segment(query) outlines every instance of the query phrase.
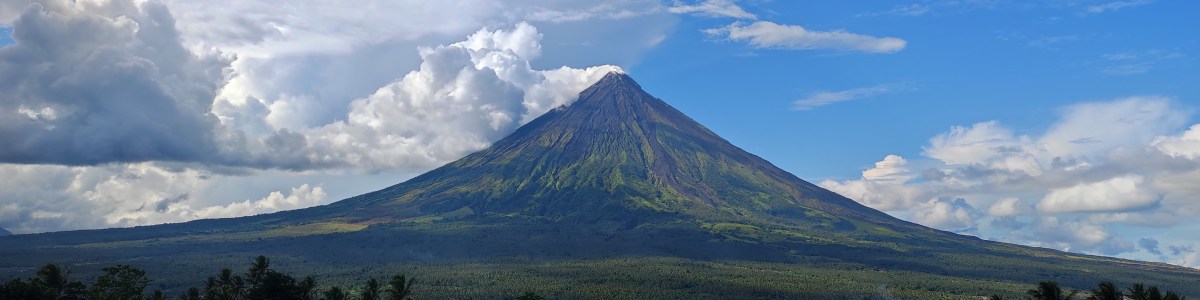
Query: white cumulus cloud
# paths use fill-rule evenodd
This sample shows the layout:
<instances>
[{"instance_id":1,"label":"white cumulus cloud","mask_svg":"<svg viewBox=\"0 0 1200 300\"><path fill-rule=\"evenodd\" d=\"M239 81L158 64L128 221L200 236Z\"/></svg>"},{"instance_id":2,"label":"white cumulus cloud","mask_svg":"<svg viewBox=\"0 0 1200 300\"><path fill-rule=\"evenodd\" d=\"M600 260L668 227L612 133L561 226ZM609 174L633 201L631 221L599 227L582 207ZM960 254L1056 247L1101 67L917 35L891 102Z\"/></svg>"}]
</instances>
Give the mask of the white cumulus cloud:
<instances>
[{"instance_id":1,"label":"white cumulus cloud","mask_svg":"<svg viewBox=\"0 0 1200 300\"><path fill-rule=\"evenodd\" d=\"M1144 145L1150 142L1157 133L1167 132L1185 126L1190 114L1186 109L1180 109L1170 98L1155 96L1139 96L1124 98L1107 102L1082 103L1065 108L1061 120L1049 128L1047 132L1039 138L1038 143L1046 151L1046 155L1056 157L1067 157L1096 156L1116 147L1130 145Z\"/></svg>"},{"instance_id":2,"label":"white cumulus cloud","mask_svg":"<svg viewBox=\"0 0 1200 300\"><path fill-rule=\"evenodd\" d=\"M975 124L969 127L959 126L950 127L950 131L936 136L930 139L929 145L923 153L927 156L954 165L984 164L996 157L1012 151L1004 151L1005 149L1018 150L1028 143L1027 138L1019 138L1014 136L1012 132L995 121L989 121Z\"/></svg>"},{"instance_id":3,"label":"white cumulus cloud","mask_svg":"<svg viewBox=\"0 0 1200 300\"><path fill-rule=\"evenodd\" d=\"M993 205L988 208L987 213L992 216L1014 216L1026 213L1027 209L1020 199L1012 197L997 200Z\"/></svg>"},{"instance_id":4,"label":"white cumulus cloud","mask_svg":"<svg viewBox=\"0 0 1200 300\"><path fill-rule=\"evenodd\" d=\"M540 54L540 35L533 26L521 23L511 30L480 30L462 42L421 50L423 61L418 70L410 72L400 80L381 88L366 98L353 101L347 120L304 131L296 140L297 145L306 150L303 157L320 160L324 163L345 164L367 168L389 169L409 166L432 167L484 148L491 143L509 134L524 122L541 115L550 109L573 102L579 92L609 72L620 71L618 66L601 66L582 69L565 68L543 71L531 69L529 61Z\"/></svg>"},{"instance_id":5,"label":"white cumulus cloud","mask_svg":"<svg viewBox=\"0 0 1200 300\"><path fill-rule=\"evenodd\" d=\"M310 207L323 203L326 195L321 187L311 187L307 183L298 187L292 188L289 194L285 195L279 191L272 192L264 198L231 203L225 205L205 207L192 212L199 218L224 218L245 216Z\"/></svg>"},{"instance_id":6,"label":"white cumulus cloud","mask_svg":"<svg viewBox=\"0 0 1200 300\"><path fill-rule=\"evenodd\" d=\"M1143 177L1136 175L1126 175L1097 182L1083 183L1077 185L1050 191L1036 206L1039 211L1052 213L1061 212L1080 212L1099 211L1104 212L1123 211L1144 208L1155 204L1162 197L1153 192L1146 190Z\"/></svg>"},{"instance_id":7,"label":"white cumulus cloud","mask_svg":"<svg viewBox=\"0 0 1200 300\"><path fill-rule=\"evenodd\" d=\"M217 54L192 52L183 46L168 8L156 2L100 1L48 1L29 3L12 23L14 44L0 48L0 95L0 162L88 165L112 162L171 161L214 161L214 141L217 119L209 113L215 93L224 83L223 71L230 65L228 59Z\"/></svg>"},{"instance_id":8,"label":"white cumulus cloud","mask_svg":"<svg viewBox=\"0 0 1200 300\"><path fill-rule=\"evenodd\" d=\"M1158 136L1153 139L1151 144L1160 151L1174 157L1181 157L1194 160L1200 159L1200 124L1192 126L1186 131L1178 136Z\"/></svg>"},{"instance_id":9,"label":"white cumulus cloud","mask_svg":"<svg viewBox=\"0 0 1200 300\"><path fill-rule=\"evenodd\" d=\"M915 177L907 168L908 161L897 155L888 155L883 160L876 162L874 167L863 171L861 179L841 181L825 180L821 182L820 186L857 201L871 208L888 211L902 210L910 208L929 198L930 192L926 187L905 184Z\"/></svg>"},{"instance_id":10,"label":"white cumulus cloud","mask_svg":"<svg viewBox=\"0 0 1200 300\"><path fill-rule=\"evenodd\" d=\"M350 5L313 1L272 2L244 1L37 0L0 2L0 26L11 27L15 43L0 48L0 90L10 91L0 95L0 180L0 226L22 233L180 222L205 217L237 216L305 207L382 185L354 183L321 187L321 182L363 177L379 172L397 177L372 180L394 182L483 148L550 109L573 102L578 93L610 71L621 71L614 65L587 66L594 61L628 63L663 39L676 18L658 2L637 0L608 2L535 0L432 2L365 1ZM520 20L553 24L547 34ZM599 53L589 45L600 43L622 50Z\"/></svg>"},{"instance_id":11,"label":"white cumulus cloud","mask_svg":"<svg viewBox=\"0 0 1200 300\"><path fill-rule=\"evenodd\" d=\"M976 227L976 220L980 214L968 203L963 198L951 200L937 199L932 199L919 205L912 213L911 219L920 224L936 228L950 230L964 230Z\"/></svg>"},{"instance_id":12,"label":"white cumulus cloud","mask_svg":"<svg viewBox=\"0 0 1200 300\"><path fill-rule=\"evenodd\" d=\"M1034 245L1054 248L1065 251L1091 251L1109 255L1113 255L1132 251L1136 249L1132 243L1120 237L1109 233L1103 226L1086 222L1060 220L1058 217L1042 217L1034 223L1031 232L1016 232Z\"/></svg>"},{"instance_id":13,"label":"white cumulus cloud","mask_svg":"<svg viewBox=\"0 0 1200 300\"><path fill-rule=\"evenodd\" d=\"M188 221L200 218L235 217L307 207L323 203L326 199L322 188L304 184L291 189L290 193L273 192L261 199L224 204L211 202L209 193L218 187L227 188L239 180L239 176L227 175L190 167L151 163L133 163L85 167L74 167L55 165L32 165L0 164L0 197L0 226L17 233L36 233L45 231L134 226Z\"/></svg>"},{"instance_id":14,"label":"white cumulus cloud","mask_svg":"<svg viewBox=\"0 0 1200 300\"><path fill-rule=\"evenodd\" d=\"M866 170L862 172L862 177L867 180L885 182L904 182L912 178L906 166L908 161L897 155L888 155L882 160L875 163L874 168Z\"/></svg>"},{"instance_id":15,"label":"white cumulus cloud","mask_svg":"<svg viewBox=\"0 0 1200 300\"><path fill-rule=\"evenodd\" d=\"M1200 177L1200 157L1197 153L1198 125L1188 126L1192 109L1171 98L1155 96L1136 96L1107 101L1082 103L1063 107L1058 119L1042 130L1032 129L1033 134L1020 134L996 121L979 122L969 126L955 126L931 138L922 151L923 157L902 160L891 154L857 179L822 181L820 185L870 207L885 210L906 219L939 228L954 230L972 225L959 216L972 216L982 237L1081 252L1116 254L1137 250L1129 241L1138 238L1126 237L1114 229L1133 227L1172 228L1186 224L1187 216L1200 212L1200 205L1193 198L1200 190L1194 184ZM971 206L956 206L940 199L965 199ZM1168 255L1163 261L1178 260L1180 255ZM974 215L975 207L986 208L983 214Z\"/></svg>"},{"instance_id":16,"label":"white cumulus cloud","mask_svg":"<svg viewBox=\"0 0 1200 300\"><path fill-rule=\"evenodd\" d=\"M13 92L0 95L0 162L78 165L156 161L195 162L220 166L297 170L348 168L372 171L426 169L482 148L548 110L571 102L579 91L608 72L621 70L614 66L536 70L530 64L543 54L542 33L523 21L510 28L479 30L462 41L434 47L411 47L421 58L417 69L375 86L375 91L342 103L322 101L321 97L260 81L275 74L260 75L263 59L289 55L280 49L306 48L291 44L274 49L275 37L303 44L306 37L321 45L331 34L283 19L273 32L251 41L270 54L265 56L234 44L211 44L208 36L191 36L200 42L187 46L168 7L154 1L101 0L97 1L41 1L29 5L13 22L15 44L0 49L0 87ZM238 57L200 50L198 46L209 45L236 53ZM325 82L329 80L284 76L289 82ZM185 19L202 18L203 10L185 12ZM281 73L308 74L307 70L282 68ZM338 53L316 48L305 50L317 53ZM345 41L349 46L370 41ZM274 90L276 95L260 93Z\"/></svg>"}]
</instances>

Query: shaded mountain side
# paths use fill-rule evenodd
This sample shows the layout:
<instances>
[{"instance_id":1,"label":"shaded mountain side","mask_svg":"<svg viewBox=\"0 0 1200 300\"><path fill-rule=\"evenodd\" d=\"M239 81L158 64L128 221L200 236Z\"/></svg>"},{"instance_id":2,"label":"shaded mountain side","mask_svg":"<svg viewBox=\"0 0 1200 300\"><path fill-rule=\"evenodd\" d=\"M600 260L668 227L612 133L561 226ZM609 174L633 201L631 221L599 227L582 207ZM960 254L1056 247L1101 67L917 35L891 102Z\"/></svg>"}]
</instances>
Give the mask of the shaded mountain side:
<instances>
[{"instance_id":1,"label":"shaded mountain side","mask_svg":"<svg viewBox=\"0 0 1200 300\"><path fill-rule=\"evenodd\" d=\"M487 148L391 187L317 207L256 216L129 228L20 235L0 238L0 279L52 260L86 268L113 262L159 262L168 273L218 257L274 255L314 265L367 266L399 262L446 263L519 259L562 260L605 260L634 257L666 257L713 261L757 262L825 268L899 270L923 274L1013 282L1033 282L1050 279L1081 287L1103 280L1141 279L1200 296L1200 271L1171 265L1085 255L987 241L933 229L900 220L804 181L737 147L645 91L627 75L612 73L582 92L576 102L543 115Z\"/></svg>"},{"instance_id":2,"label":"shaded mountain side","mask_svg":"<svg viewBox=\"0 0 1200 300\"><path fill-rule=\"evenodd\" d=\"M0 228L0 236L5 236L12 235L12 233L7 230L3 228Z\"/></svg>"}]
</instances>

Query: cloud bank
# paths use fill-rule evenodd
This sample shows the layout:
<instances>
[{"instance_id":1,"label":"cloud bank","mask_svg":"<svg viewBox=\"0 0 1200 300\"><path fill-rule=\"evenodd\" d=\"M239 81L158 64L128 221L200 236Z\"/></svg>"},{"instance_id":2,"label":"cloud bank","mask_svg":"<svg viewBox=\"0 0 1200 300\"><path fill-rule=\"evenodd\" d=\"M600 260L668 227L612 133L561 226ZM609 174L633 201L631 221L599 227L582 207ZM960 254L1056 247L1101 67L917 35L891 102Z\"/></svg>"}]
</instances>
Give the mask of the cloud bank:
<instances>
[{"instance_id":1,"label":"cloud bank","mask_svg":"<svg viewBox=\"0 0 1200 300\"><path fill-rule=\"evenodd\" d=\"M244 94L236 101L230 98L239 85L228 80L246 75L231 64L235 57L214 52L201 53L185 48L168 8L155 2L80 2L33 3L13 23L15 44L0 49L0 87L11 92L0 96L0 144L0 162L73 165L158 161L193 162L225 166L298 170L353 167L372 170L429 167L480 149L551 108L570 103L578 92L608 72L620 69L614 66L534 70L529 63L541 55L541 35L533 26L521 22L511 29L482 29L461 42L418 50L422 61L417 69L363 98L349 102L346 114L327 124L309 127L307 113L317 109L302 97L288 97L267 103Z\"/></svg>"},{"instance_id":2,"label":"cloud bank","mask_svg":"<svg viewBox=\"0 0 1200 300\"><path fill-rule=\"evenodd\" d=\"M0 89L7 92L0 94L0 145L0 161L14 163L40 163L74 165L90 165L113 162L168 161L209 161L216 148L213 141L218 121L209 111L216 92L223 84L223 72L229 65L229 59L212 53L196 53L184 49L166 6L152 2L138 4L119 2L98 3L82 1L72 2L31 3L12 23L15 44L0 48Z\"/></svg>"},{"instance_id":3,"label":"cloud bank","mask_svg":"<svg viewBox=\"0 0 1200 300\"><path fill-rule=\"evenodd\" d=\"M891 154L862 173L862 178L841 181L825 180L820 185L867 205L931 227L955 231L979 230L978 235L999 240L1069 250L1111 255L1134 252L1141 248L1114 231L1116 223L1127 227L1170 227L1200 211L1200 204L1189 197L1197 192L1194 186L1182 182L1200 180L1200 125L1187 126L1191 110L1172 99L1152 95L1073 105L1063 109L1058 120L1038 135L1017 134L997 121L980 122L969 126L955 126L931 138L920 159L912 160ZM1196 252L1182 251L1159 259L1177 263ZM1154 255L1159 251L1142 250Z\"/></svg>"},{"instance_id":4,"label":"cloud bank","mask_svg":"<svg viewBox=\"0 0 1200 300\"><path fill-rule=\"evenodd\" d=\"M397 168L407 166L434 166L481 149L512 132L520 125L555 107L569 104L585 88L609 72L621 70L617 66L601 66L582 69L564 68L543 71L533 70L528 62L540 55L540 35L535 28L525 23L521 23L511 30L480 30L463 41L449 45L422 49L421 54L423 61L419 69L407 74L400 80L381 88L366 98L353 101L347 120L308 130L303 136L295 136L293 149L306 149L296 155L320 160L312 163L329 163L382 168Z\"/></svg>"},{"instance_id":5,"label":"cloud bank","mask_svg":"<svg viewBox=\"0 0 1200 300\"><path fill-rule=\"evenodd\" d=\"M5 228L17 233L41 232L51 229L72 229L118 227L180 222L203 218L235 217L307 207L327 203L323 187L304 185L293 188L288 192L272 192L260 199L248 199L230 204L211 203L203 200L205 191L229 186L231 178L209 171L150 163L134 163L93 167L72 167L56 165L26 165L0 164L0 186L5 192L0 198L0 220Z\"/></svg>"},{"instance_id":6,"label":"cloud bank","mask_svg":"<svg viewBox=\"0 0 1200 300\"><path fill-rule=\"evenodd\" d=\"M379 2L389 10L408 11L424 6L412 13L455 20L432 29L404 20L390 28L370 22L384 14L368 13L365 20L343 20L347 26L306 25L305 16L321 16L339 8L317 3L274 14L277 7L259 7L260 2L236 1L225 6L171 1L90 0L19 3L19 13L6 14L12 3L5 2L6 24L11 24L15 43L0 48L0 89L11 92L0 95L0 165L4 179L0 186L0 226L21 233L179 222L200 218L241 216L321 205L332 197L319 183L294 182L303 178L328 178L357 174L414 174L483 148L546 111L573 101L579 92L608 72L622 70L615 66L534 68L534 61L544 56L543 34L530 23L505 21L516 17L485 10L460 10L444 5ZM589 16L548 21L555 22L646 18L623 12L646 4L636 2L598 5L584 1L538 4L514 10L530 15L587 11ZM238 194L212 191L214 186L240 186ZM238 185L238 181L270 182L270 188ZM448 42L423 44L428 40L452 35ZM484 1L480 4L504 6L521 4ZM487 28L480 23L512 24ZM405 54L413 57L410 63L399 62ZM636 38L614 43L644 43Z\"/></svg>"}]
</instances>

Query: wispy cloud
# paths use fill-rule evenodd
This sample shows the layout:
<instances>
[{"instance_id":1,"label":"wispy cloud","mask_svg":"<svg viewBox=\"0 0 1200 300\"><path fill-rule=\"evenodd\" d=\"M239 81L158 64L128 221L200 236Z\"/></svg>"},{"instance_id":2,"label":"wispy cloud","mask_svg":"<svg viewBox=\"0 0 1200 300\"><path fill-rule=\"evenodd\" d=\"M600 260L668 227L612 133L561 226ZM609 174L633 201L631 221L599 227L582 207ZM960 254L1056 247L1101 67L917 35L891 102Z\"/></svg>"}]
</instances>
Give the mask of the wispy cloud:
<instances>
[{"instance_id":1,"label":"wispy cloud","mask_svg":"<svg viewBox=\"0 0 1200 300\"><path fill-rule=\"evenodd\" d=\"M1115 1L1086 7L1084 11L1089 14L1097 14L1114 11L1146 5L1151 3L1154 1L1146 0L1131 0L1129 1Z\"/></svg>"},{"instance_id":2,"label":"wispy cloud","mask_svg":"<svg viewBox=\"0 0 1200 300\"><path fill-rule=\"evenodd\" d=\"M1102 55L1101 58L1109 64L1100 71L1105 74L1122 76L1125 75L1135 75L1147 73L1154 69L1160 62L1182 58L1187 55L1174 51L1162 50L1154 50L1111 53Z\"/></svg>"},{"instance_id":3,"label":"wispy cloud","mask_svg":"<svg viewBox=\"0 0 1200 300\"><path fill-rule=\"evenodd\" d=\"M823 31L811 31L799 25L779 24L767 21L758 21L748 24L741 21L736 21L726 26L701 30L709 36L736 41L743 41L756 48L792 49L798 50L817 49L833 49L847 51L882 53L889 53L901 50L906 46L906 40L890 37L877 37L847 32L843 30ZM668 8L669 12L679 14L689 14L713 17L729 17L744 20L757 20L757 16L744 10L731 0L707 0L691 5L676 1L674 6Z\"/></svg>"},{"instance_id":4,"label":"wispy cloud","mask_svg":"<svg viewBox=\"0 0 1200 300\"><path fill-rule=\"evenodd\" d=\"M1080 37L1076 35L1064 35L1062 36L1052 36L1039 38L1031 40L1028 43L1029 46L1053 50L1059 50L1058 45L1079 40L1080 40Z\"/></svg>"},{"instance_id":5,"label":"wispy cloud","mask_svg":"<svg viewBox=\"0 0 1200 300\"><path fill-rule=\"evenodd\" d=\"M900 5L887 12L894 15L911 16L920 16L930 12L931 9L930 6L922 4L911 4L907 5Z\"/></svg>"},{"instance_id":6,"label":"wispy cloud","mask_svg":"<svg viewBox=\"0 0 1200 300\"><path fill-rule=\"evenodd\" d=\"M921 16L929 13L932 9L931 5L916 3L911 4L904 4L898 5L887 11L862 13L857 15L859 17L869 17L885 15L900 16Z\"/></svg>"},{"instance_id":7,"label":"wispy cloud","mask_svg":"<svg viewBox=\"0 0 1200 300\"><path fill-rule=\"evenodd\" d=\"M559 23L574 22L592 20L614 20L631 18L653 13L660 13L660 10L647 9L643 10L636 10L612 5L608 3L602 3L595 6L583 8L553 9L544 7L535 7L526 12L525 20L532 21L542 21L554 23Z\"/></svg>"},{"instance_id":8,"label":"wispy cloud","mask_svg":"<svg viewBox=\"0 0 1200 300\"><path fill-rule=\"evenodd\" d=\"M898 4L887 10L878 10L857 14L856 17L868 17L889 16L912 17L934 15L957 14L966 13L981 10L1024 10L1033 9L1066 10L1083 16L1118 11L1151 4L1156 0L1116 0L1089 5L1083 1L1016 1L994 0L965 0L955 1L925 0L907 4Z\"/></svg>"},{"instance_id":9,"label":"wispy cloud","mask_svg":"<svg viewBox=\"0 0 1200 300\"><path fill-rule=\"evenodd\" d=\"M1107 75L1115 75L1119 76L1126 75L1135 75L1147 73L1153 69L1152 65L1150 63L1146 63L1142 63L1126 64L1107 67L1101 70L1101 72Z\"/></svg>"},{"instance_id":10,"label":"wispy cloud","mask_svg":"<svg viewBox=\"0 0 1200 300\"><path fill-rule=\"evenodd\" d=\"M679 14L693 14L714 17L730 17L740 19L757 19L757 16L746 11L730 0L708 0L692 5L682 4L682 2L676 1L674 6L668 8L668 12Z\"/></svg>"},{"instance_id":11,"label":"wispy cloud","mask_svg":"<svg viewBox=\"0 0 1200 300\"><path fill-rule=\"evenodd\" d=\"M1000 0L976 0L954 1L926 0L919 3L899 4L887 10L859 13L856 17L898 16L905 17L913 17L944 14L955 14L978 10L986 10L995 9L1004 6L1004 2Z\"/></svg>"},{"instance_id":12,"label":"wispy cloud","mask_svg":"<svg viewBox=\"0 0 1200 300\"><path fill-rule=\"evenodd\" d=\"M836 103L871 97L882 94L889 93L905 89L901 85L887 84L868 87L837 91L826 91L816 92L794 102L792 108L794 110L811 110L818 107Z\"/></svg>"},{"instance_id":13,"label":"wispy cloud","mask_svg":"<svg viewBox=\"0 0 1200 300\"><path fill-rule=\"evenodd\" d=\"M748 25L738 22L722 27L703 30L710 36L721 37L736 41L744 41L753 47L802 50L817 49L833 49L838 50L877 53L891 53L899 51L905 48L907 42L903 39L892 37L877 37L838 30L828 31L812 31L798 25L778 24L766 21L758 21Z\"/></svg>"}]
</instances>

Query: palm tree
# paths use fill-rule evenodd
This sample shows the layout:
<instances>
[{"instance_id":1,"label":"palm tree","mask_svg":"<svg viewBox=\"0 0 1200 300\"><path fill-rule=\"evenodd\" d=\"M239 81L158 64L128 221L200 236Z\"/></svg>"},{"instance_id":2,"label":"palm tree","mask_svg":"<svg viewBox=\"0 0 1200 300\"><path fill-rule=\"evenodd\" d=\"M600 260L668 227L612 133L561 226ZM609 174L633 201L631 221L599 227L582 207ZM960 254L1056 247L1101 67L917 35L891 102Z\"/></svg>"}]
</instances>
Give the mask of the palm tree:
<instances>
[{"instance_id":1,"label":"palm tree","mask_svg":"<svg viewBox=\"0 0 1200 300\"><path fill-rule=\"evenodd\" d=\"M1033 300L1067 300L1073 297L1078 291L1073 291L1067 294L1065 294L1059 286L1057 282L1053 281L1044 281L1039 283L1038 287L1036 289L1032 289L1027 292Z\"/></svg>"},{"instance_id":2,"label":"palm tree","mask_svg":"<svg viewBox=\"0 0 1200 300\"><path fill-rule=\"evenodd\" d=\"M1090 290L1091 295L1087 298L1090 300L1123 300L1124 296L1122 292L1118 289L1114 283L1109 281L1105 281L1100 283L1099 283L1098 287Z\"/></svg>"},{"instance_id":3,"label":"palm tree","mask_svg":"<svg viewBox=\"0 0 1200 300\"><path fill-rule=\"evenodd\" d=\"M345 291L344 291L339 287L335 286L330 288L323 293L323 298L321 299L328 300L347 300L348 296Z\"/></svg>"},{"instance_id":4,"label":"palm tree","mask_svg":"<svg viewBox=\"0 0 1200 300\"><path fill-rule=\"evenodd\" d=\"M1148 300L1163 300L1163 296L1161 292L1157 286L1152 286L1148 288L1146 292Z\"/></svg>"},{"instance_id":5,"label":"palm tree","mask_svg":"<svg viewBox=\"0 0 1200 300\"><path fill-rule=\"evenodd\" d=\"M56 264L47 264L38 271L35 278L31 281L41 285L44 287L59 290L66 287L68 279L68 272Z\"/></svg>"},{"instance_id":6,"label":"palm tree","mask_svg":"<svg viewBox=\"0 0 1200 300\"><path fill-rule=\"evenodd\" d=\"M245 287L245 283L241 276L235 275L231 269L226 268L221 270L219 274L215 277L211 276L207 279L204 298L214 300L238 300L243 299L242 293Z\"/></svg>"},{"instance_id":7,"label":"palm tree","mask_svg":"<svg viewBox=\"0 0 1200 300\"><path fill-rule=\"evenodd\" d=\"M179 299L182 300L202 300L201 296L200 291L199 289L195 287L190 287L185 294L180 296Z\"/></svg>"},{"instance_id":8,"label":"palm tree","mask_svg":"<svg viewBox=\"0 0 1200 300\"><path fill-rule=\"evenodd\" d=\"M1165 300L1186 300L1186 297L1181 296L1173 291L1169 291L1164 294L1162 299Z\"/></svg>"},{"instance_id":9,"label":"palm tree","mask_svg":"<svg viewBox=\"0 0 1200 300\"><path fill-rule=\"evenodd\" d=\"M165 300L167 299L164 292L160 289L156 289L153 293L149 298L151 300Z\"/></svg>"},{"instance_id":10,"label":"palm tree","mask_svg":"<svg viewBox=\"0 0 1200 300\"><path fill-rule=\"evenodd\" d=\"M308 276L299 282L298 282L296 287L302 299L308 300L315 299L316 289L316 283L312 276Z\"/></svg>"},{"instance_id":11,"label":"palm tree","mask_svg":"<svg viewBox=\"0 0 1200 300\"><path fill-rule=\"evenodd\" d=\"M361 291L360 296L360 300L380 300L380 284L378 280L372 277L367 283L366 287Z\"/></svg>"},{"instance_id":12,"label":"palm tree","mask_svg":"<svg viewBox=\"0 0 1200 300\"><path fill-rule=\"evenodd\" d=\"M406 279L405 275L395 275L389 282L386 290L387 298L389 300L405 300L412 294L412 286L415 280Z\"/></svg>"},{"instance_id":13,"label":"palm tree","mask_svg":"<svg viewBox=\"0 0 1200 300\"><path fill-rule=\"evenodd\" d=\"M1128 295L1131 299L1136 300L1149 300L1147 291L1143 283L1136 283L1128 288Z\"/></svg>"},{"instance_id":14,"label":"palm tree","mask_svg":"<svg viewBox=\"0 0 1200 300\"><path fill-rule=\"evenodd\" d=\"M138 299L143 297L143 293L150 280L146 275L144 270L125 265L116 265L102 269L105 273L95 280L88 292L88 299L107 300Z\"/></svg>"},{"instance_id":15,"label":"palm tree","mask_svg":"<svg viewBox=\"0 0 1200 300\"><path fill-rule=\"evenodd\" d=\"M258 256L252 264L246 275L251 285L258 284L269 271L270 262L268 258L264 256Z\"/></svg>"},{"instance_id":16,"label":"palm tree","mask_svg":"<svg viewBox=\"0 0 1200 300\"><path fill-rule=\"evenodd\" d=\"M51 298L57 299L61 298L70 299L74 299L82 296L84 288L81 282L70 282L69 274L69 270L58 265L52 263L44 266L39 270L34 278L29 281L33 287Z\"/></svg>"}]
</instances>

